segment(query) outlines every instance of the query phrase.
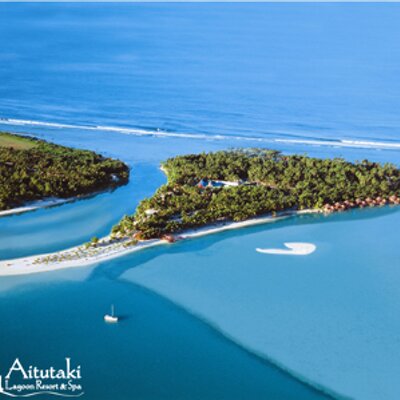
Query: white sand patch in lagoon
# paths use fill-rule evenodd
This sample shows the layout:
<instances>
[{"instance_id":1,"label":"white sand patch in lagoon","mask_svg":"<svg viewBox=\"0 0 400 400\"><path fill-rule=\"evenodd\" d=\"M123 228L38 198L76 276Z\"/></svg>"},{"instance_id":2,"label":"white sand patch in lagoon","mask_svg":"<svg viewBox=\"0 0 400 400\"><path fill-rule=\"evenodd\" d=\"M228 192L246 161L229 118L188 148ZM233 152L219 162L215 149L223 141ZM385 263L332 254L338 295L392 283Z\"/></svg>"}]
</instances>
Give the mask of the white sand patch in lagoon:
<instances>
[{"instance_id":1,"label":"white sand patch in lagoon","mask_svg":"<svg viewBox=\"0 0 400 400\"><path fill-rule=\"evenodd\" d=\"M268 249L256 248L256 251L260 253L270 254L285 255L308 255L312 253L316 250L316 246L311 243L289 242L291 243L283 243L288 249Z\"/></svg>"}]
</instances>

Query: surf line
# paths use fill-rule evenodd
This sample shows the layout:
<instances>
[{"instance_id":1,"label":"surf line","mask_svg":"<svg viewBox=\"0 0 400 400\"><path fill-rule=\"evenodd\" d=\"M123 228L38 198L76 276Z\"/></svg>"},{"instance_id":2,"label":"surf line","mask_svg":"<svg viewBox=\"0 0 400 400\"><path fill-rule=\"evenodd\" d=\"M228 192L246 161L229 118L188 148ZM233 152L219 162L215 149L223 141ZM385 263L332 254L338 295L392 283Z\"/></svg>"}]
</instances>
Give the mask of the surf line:
<instances>
[{"instance_id":1,"label":"surf line","mask_svg":"<svg viewBox=\"0 0 400 400\"><path fill-rule=\"evenodd\" d=\"M391 141L383 141L364 139L356 140L340 139L332 140L321 138L312 138L295 133L269 132L263 132L263 136L227 135L217 135L197 133L173 132L160 129L149 129L129 127L108 126L98 125L85 125L40 121L8 118L0 117L0 124L6 125L44 127L55 128L90 130L96 130L106 132L117 132L123 134L145 136L184 138L202 140L234 140L255 142L296 144L312 146L347 147L348 148L367 148L385 150L400 150L400 143ZM268 137L271 134L281 136L295 136L299 139L291 139L276 137ZM266 137L264 133L269 133Z\"/></svg>"}]
</instances>

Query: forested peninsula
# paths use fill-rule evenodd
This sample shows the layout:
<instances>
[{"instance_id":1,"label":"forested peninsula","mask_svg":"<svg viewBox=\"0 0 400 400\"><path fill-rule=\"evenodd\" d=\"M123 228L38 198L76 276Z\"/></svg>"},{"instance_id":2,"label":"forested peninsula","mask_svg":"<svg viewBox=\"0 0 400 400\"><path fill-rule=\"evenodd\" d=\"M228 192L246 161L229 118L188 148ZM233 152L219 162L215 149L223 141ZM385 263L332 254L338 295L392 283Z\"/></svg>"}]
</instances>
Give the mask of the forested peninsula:
<instances>
[{"instance_id":1,"label":"forested peninsula","mask_svg":"<svg viewBox=\"0 0 400 400\"><path fill-rule=\"evenodd\" d=\"M104 157L92 151L69 148L26 136L0 132L0 210L6 210L21 206L29 202L52 197L65 198L87 195L124 184L129 180L129 168L122 161Z\"/></svg>"},{"instance_id":2,"label":"forested peninsula","mask_svg":"<svg viewBox=\"0 0 400 400\"><path fill-rule=\"evenodd\" d=\"M152 197L142 200L133 215L125 216L112 230L111 234L103 238L94 237L88 243L55 253L0 262L0 275L10 275L32 273L77 266L89 265L117 257L132 252L174 241L267 222L303 213L320 212L327 213L355 208L400 204L400 170L392 164L381 164L365 160L353 163L340 159L321 159L300 155L284 155L277 151L261 149L245 149L179 156L166 160L161 166L167 177L167 183L159 188Z\"/></svg>"},{"instance_id":3,"label":"forested peninsula","mask_svg":"<svg viewBox=\"0 0 400 400\"><path fill-rule=\"evenodd\" d=\"M277 151L261 149L246 149L180 156L169 159L161 165L168 178L168 182L157 190L153 197L142 200L133 216L126 216L112 230L112 237L130 237L134 240L158 238L174 239L173 235L187 229L218 222L233 221L241 221L269 213L273 215L277 212L285 210L317 209L328 212L345 210L350 208L382 205L387 204L400 204L400 170L392 164L381 164L364 160L353 164L340 158L330 159L321 159L300 155L284 155Z\"/></svg>"}]
</instances>

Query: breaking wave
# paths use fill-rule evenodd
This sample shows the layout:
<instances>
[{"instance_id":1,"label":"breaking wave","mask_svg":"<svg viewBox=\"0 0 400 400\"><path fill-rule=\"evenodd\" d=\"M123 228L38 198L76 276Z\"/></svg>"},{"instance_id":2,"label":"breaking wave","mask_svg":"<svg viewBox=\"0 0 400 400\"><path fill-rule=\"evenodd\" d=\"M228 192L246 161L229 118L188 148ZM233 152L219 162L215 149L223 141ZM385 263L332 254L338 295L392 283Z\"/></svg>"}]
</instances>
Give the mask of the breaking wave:
<instances>
[{"instance_id":1,"label":"breaking wave","mask_svg":"<svg viewBox=\"0 0 400 400\"><path fill-rule=\"evenodd\" d=\"M278 142L309 145L318 146L343 147L358 148L381 149L400 150L400 143L393 142L373 141L351 140L341 139L343 140L329 140L319 139L315 140L299 139L276 139L273 141Z\"/></svg>"},{"instance_id":2,"label":"breaking wave","mask_svg":"<svg viewBox=\"0 0 400 400\"><path fill-rule=\"evenodd\" d=\"M304 138L299 135L298 138L282 138L278 136L295 136L293 135L287 135L280 133L275 133L275 139L273 133L268 133L268 137L264 136L224 135L219 135L196 133L174 132L157 129L148 129L124 127L100 125L67 124L61 123L30 120L7 118L0 118L0 124L14 126L28 126L61 129L75 129L92 131L113 132L130 135L160 137L165 137L201 140L238 141L274 143L280 143L309 146L318 146L371 149L382 150L400 150L400 142L388 141L333 139L318 138L314 139Z\"/></svg>"}]
</instances>

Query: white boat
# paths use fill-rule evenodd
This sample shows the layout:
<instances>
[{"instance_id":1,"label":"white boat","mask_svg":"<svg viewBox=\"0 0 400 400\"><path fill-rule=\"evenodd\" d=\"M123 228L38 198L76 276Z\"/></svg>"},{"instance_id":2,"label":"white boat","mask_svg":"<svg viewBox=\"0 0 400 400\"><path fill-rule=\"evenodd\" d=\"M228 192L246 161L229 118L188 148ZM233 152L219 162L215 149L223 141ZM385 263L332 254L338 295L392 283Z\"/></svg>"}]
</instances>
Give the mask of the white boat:
<instances>
[{"instance_id":1,"label":"white boat","mask_svg":"<svg viewBox=\"0 0 400 400\"><path fill-rule=\"evenodd\" d=\"M111 308L111 315L107 314L104 317L104 321L108 323L117 323L119 318L114 315L114 305L112 305Z\"/></svg>"}]
</instances>

